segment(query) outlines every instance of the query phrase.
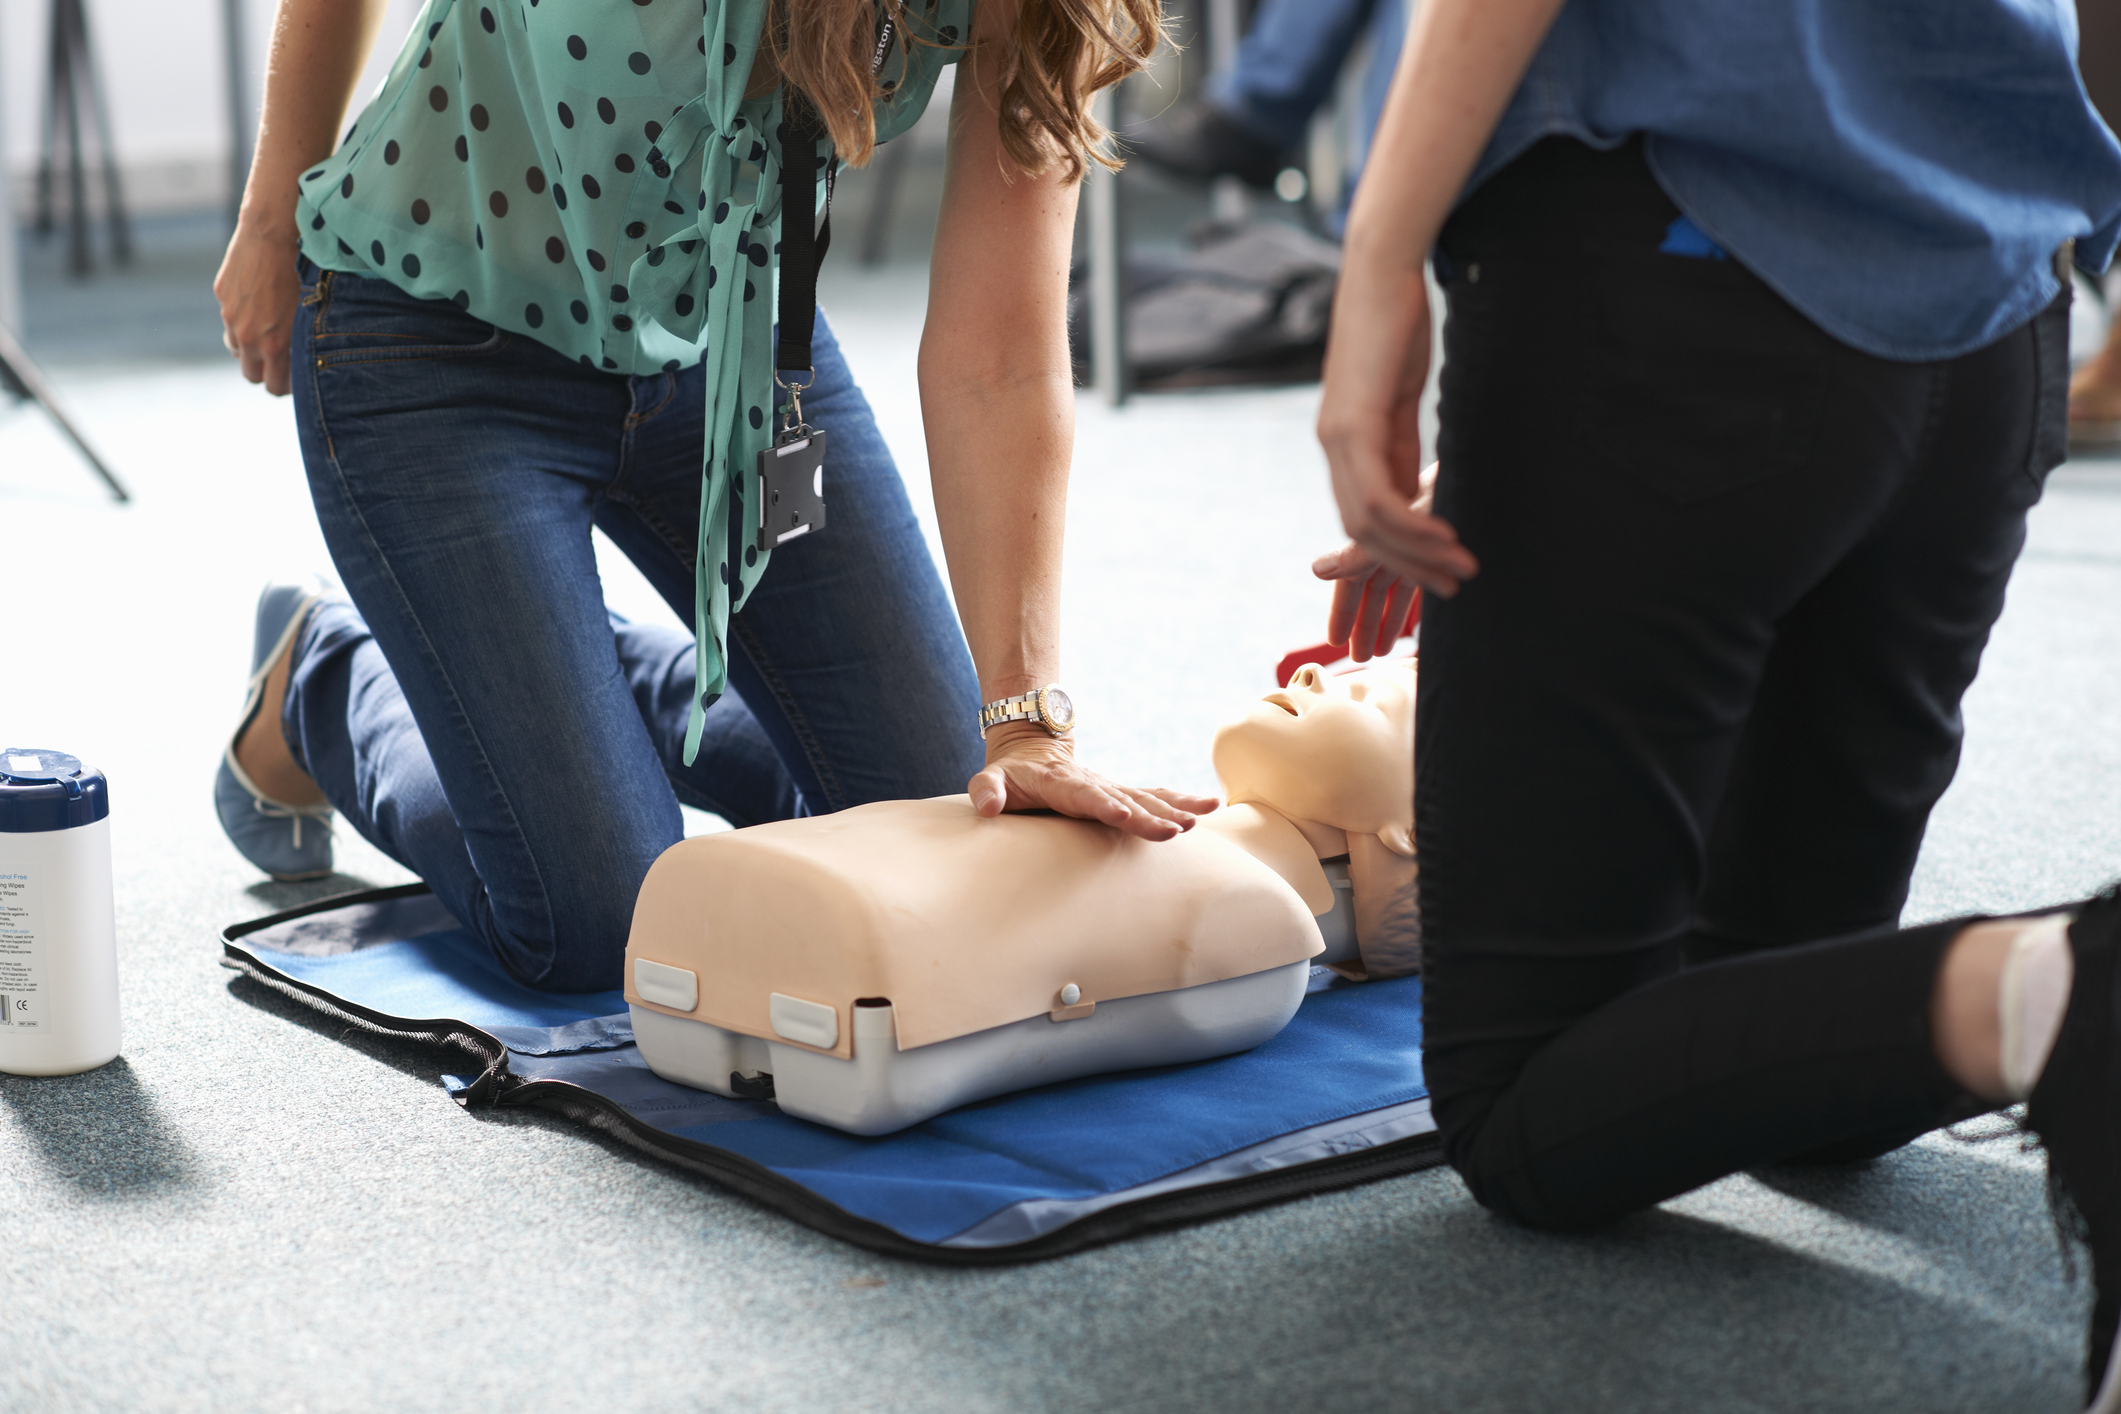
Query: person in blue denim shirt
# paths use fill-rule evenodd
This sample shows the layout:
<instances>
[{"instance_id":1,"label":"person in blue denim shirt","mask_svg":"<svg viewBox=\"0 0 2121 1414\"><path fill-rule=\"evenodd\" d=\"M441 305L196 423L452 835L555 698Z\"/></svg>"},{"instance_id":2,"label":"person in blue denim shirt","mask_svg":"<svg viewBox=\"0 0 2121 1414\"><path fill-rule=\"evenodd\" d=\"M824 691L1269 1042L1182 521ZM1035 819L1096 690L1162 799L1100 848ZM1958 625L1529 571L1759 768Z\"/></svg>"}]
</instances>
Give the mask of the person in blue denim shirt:
<instances>
[{"instance_id":1,"label":"person in blue denim shirt","mask_svg":"<svg viewBox=\"0 0 2121 1414\"><path fill-rule=\"evenodd\" d=\"M1350 223L1318 426L1350 544L1313 567L1337 586L1331 635L1366 654L1424 590L1414 792L1425 964L1425 1072L1447 1156L1481 1204L1539 1228L1591 1227L1759 1163L1861 1161L1955 1119L2027 1100L2065 1232L2089 1242L2096 1291L2086 1370L2099 1414L2121 1410L2121 1364L2109 1361L2121 1315L2121 888L2037 916L1897 926L1928 817L1959 760L1961 711L2036 501L2066 442L2068 263L2103 271L2121 234L2121 148L2085 99L2069 0L1425 0L1408 41ZM1416 412L1431 352L1427 262L1447 294L1438 466L1427 488Z\"/></svg>"}]
</instances>

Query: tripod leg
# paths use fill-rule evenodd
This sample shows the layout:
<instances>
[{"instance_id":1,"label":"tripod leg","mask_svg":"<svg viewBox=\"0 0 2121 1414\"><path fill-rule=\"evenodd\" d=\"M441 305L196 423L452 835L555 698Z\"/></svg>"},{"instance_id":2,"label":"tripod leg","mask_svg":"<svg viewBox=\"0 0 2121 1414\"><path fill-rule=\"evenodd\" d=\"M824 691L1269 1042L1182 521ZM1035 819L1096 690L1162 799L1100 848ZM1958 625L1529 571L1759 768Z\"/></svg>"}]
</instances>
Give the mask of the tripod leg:
<instances>
[{"instance_id":1,"label":"tripod leg","mask_svg":"<svg viewBox=\"0 0 2121 1414\"><path fill-rule=\"evenodd\" d=\"M104 464L64 412L42 376L4 326L0 326L0 385L40 404L56 425L105 484L118 502L130 502L129 493Z\"/></svg>"},{"instance_id":2,"label":"tripod leg","mask_svg":"<svg viewBox=\"0 0 2121 1414\"><path fill-rule=\"evenodd\" d=\"M132 253L129 224L123 199L114 132L104 89L95 60L87 26L86 0L73 0L77 27L76 52L81 86L89 95L102 157L107 219L114 262L122 264L131 263Z\"/></svg>"},{"instance_id":3,"label":"tripod leg","mask_svg":"<svg viewBox=\"0 0 2121 1414\"><path fill-rule=\"evenodd\" d=\"M68 154L70 273L84 277L91 272L92 260L81 125L81 97L77 84L77 66L75 62L73 12L80 0L60 0L54 23L64 28L62 43L65 47L65 118Z\"/></svg>"},{"instance_id":4,"label":"tripod leg","mask_svg":"<svg viewBox=\"0 0 2121 1414\"><path fill-rule=\"evenodd\" d=\"M54 0L53 12L50 18L44 101L40 108L40 140L36 187L36 212L33 230L40 238L49 236L55 228L55 164L58 142L58 115L61 110L61 92L63 85L63 37L58 21L58 0Z\"/></svg>"},{"instance_id":5,"label":"tripod leg","mask_svg":"<svg viewBox=\"0 0 2121 1414\"><path fill-rule=\"evenodd\" d=\"M249 110L243 0L223 0L224 63L227 80L227 100L230 141L230 173L229 226L233 229L239 217L243 195L249 173L252 149L248 118Z\"/></svg>"}]
</instances>

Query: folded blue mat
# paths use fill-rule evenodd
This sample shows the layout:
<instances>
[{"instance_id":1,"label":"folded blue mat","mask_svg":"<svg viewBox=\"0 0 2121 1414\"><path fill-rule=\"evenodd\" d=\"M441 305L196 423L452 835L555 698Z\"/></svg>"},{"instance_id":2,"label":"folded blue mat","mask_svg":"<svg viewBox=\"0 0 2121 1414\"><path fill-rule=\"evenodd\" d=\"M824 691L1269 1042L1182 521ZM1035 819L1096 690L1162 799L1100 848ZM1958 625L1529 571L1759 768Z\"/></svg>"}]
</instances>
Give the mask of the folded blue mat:
<instances>
[{"instance_id":1,"label":"folded blue mat","mask_svg":"<svg viewBox=\"0 0 2121 1414\"><path fill-rule=\"evenodd\" d=\"M1352 985L1319 968L1297 1017L1273 1040L1247 1053L1203 1062L1086 1078L981 1101L888 1137L860 1138L782 1114L771 1101L735 1100L658 1079L640 1059L622 993L546 994L515 983L421 885L342 896L225 929L223 963L283 993L376 1032L440 1043L477 1058L477 1073L442 1078L459 1103L547 1107L762 1201L809 1225L872 1250L966 1264L1047 1257L1129 1234L1424 1168L1441 1160L1421 1071L1420 978Z\"/></svg>"}]
</instances>

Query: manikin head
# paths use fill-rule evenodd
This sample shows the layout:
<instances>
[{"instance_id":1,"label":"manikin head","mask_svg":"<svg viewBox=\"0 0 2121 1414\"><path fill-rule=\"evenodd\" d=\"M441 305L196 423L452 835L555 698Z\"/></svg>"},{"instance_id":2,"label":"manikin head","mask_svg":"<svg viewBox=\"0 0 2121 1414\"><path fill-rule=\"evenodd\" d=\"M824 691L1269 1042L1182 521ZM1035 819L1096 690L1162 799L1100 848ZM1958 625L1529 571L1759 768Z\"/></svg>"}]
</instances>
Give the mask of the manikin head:
<instances>
[{"instance_id":1,"label":"manikin head","mask_svg":"<svg viewBox=\"0 0 2121 1414\"><path fill-rule=\"evenodd\" d=\"M1270 693L1238 720L1218 729L1213 748L1213 763L1230 803L1259 803L1293 820L1317 822L1351 834L1376 835L1394 854L1413 856L1413 734L1415 659L1393 659L1359 671L1332 675L1311 664L1299 669L1285 690Z\"/></svg>"}]
</instances>

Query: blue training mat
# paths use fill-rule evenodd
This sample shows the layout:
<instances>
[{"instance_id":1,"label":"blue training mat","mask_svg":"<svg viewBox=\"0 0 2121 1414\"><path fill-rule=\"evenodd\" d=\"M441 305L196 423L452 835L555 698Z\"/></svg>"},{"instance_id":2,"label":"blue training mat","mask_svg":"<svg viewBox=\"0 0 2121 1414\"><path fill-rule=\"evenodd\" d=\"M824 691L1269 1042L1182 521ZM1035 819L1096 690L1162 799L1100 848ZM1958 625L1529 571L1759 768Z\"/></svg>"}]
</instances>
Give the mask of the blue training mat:
<instances>
[{"instance_id":1,"label":"blue training mat","mask_svg":"<svg viewBox=\"0 0 2121 1414\"><path fill-rule=\"evenodd\" d=\"M886 1137L860 1138L782 1114L772 1102L731 1099L658 1079L639 1058L622 992L560 994L537 992L510 979L477 940L457 926L423 885L341 896L225 929L223 964L310 1005L379 1033L437 1042L477 1058L476 1073L442 1079L459 1104L548 1107L760 1200L809 1225L872 1250L966 1264L1048 1257L1140 1231L1425 1168L1441 1158L1421 1071L1420 978L1352 985L1319 967L1298 1015L1278 1037L1249 1052L1204 1062L1091 1077L990 1099Z\"/></svg>"}]
</instances>

